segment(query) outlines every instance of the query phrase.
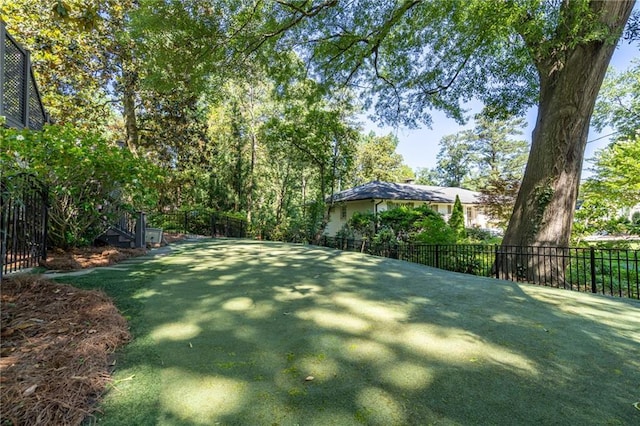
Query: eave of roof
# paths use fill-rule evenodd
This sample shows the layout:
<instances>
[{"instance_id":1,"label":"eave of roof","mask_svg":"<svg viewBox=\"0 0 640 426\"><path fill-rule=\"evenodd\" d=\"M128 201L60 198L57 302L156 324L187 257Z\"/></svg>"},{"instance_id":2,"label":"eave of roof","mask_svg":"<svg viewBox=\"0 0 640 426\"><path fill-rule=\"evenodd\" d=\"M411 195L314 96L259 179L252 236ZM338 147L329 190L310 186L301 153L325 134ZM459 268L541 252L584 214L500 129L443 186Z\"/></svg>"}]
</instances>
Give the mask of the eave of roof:
<instances>
[{"instance_id":1,"label":"eave of roof","mask_svg":"<svg viewBox=\"0 0 640 426\"><path fill-rule=\"evenodd\" d=\"M439 203L454 203L456 195L459 196L462 204L480 204L478 192L470 191L462 188L427 186L423 185L405 184L374 181L363 185L339 192L330 197L327 201L342 202L375 199L398 200L406 200L421 201Z\"/></svg>"}]
</instances>

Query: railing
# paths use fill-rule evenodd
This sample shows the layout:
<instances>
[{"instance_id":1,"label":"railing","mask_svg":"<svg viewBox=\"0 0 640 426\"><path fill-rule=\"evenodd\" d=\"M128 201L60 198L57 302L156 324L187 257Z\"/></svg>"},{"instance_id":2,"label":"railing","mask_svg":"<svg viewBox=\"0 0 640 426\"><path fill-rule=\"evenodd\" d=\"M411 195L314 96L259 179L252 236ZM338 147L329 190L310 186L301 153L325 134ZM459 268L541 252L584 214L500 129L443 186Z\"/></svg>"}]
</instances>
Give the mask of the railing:
<instances>
[{"instance_id":1,"label":"railing","mask_svg":"<svg viewBox=\"0 0 640 426\"><path fill-rule=\"evenodd\" d=\"M133 239L135 247L139 248L145 246L146 213L142 212L128 211L123 211L119 219L112 227L127 235Z\"/></svg>"},{"instance_id":2,"label":"railing","mask_svg":"<svg viewBox=\"0 0 640 426\"><path fill-rule=\"evenodd\" d=\"M26 128L40 131L49 120L48 116L42 104L40 94L32 70L29 52L23 48L7 33L4 22L0 20L0 71L0 116L6 116L6 126L19 129Z\"/></svg>"},{"instance_id":3,"label":"railing","mask_svg":"<svg viewBox=\"0 0 640 426\"><path fill-rule=\"evenodd\" d=\"M233 217L223 213L200 210L192 210L190 211L156 213L149 213L147 217L148 226L156 228L161 228L165 232L174 232L215 237L227 237L242 238L246 237L247 231L247 221Z\"/></svg>"},{"instance_id":4,"label":"railing","mask_svg":"<svg viewBox=\"0 0 640 426\"><path fill-rule=\"evenodd\" d=\"M372 243L368 241L329 237L324 236L318 244L328 247L408 261L451 271L515 281L519 281L571 290L604 294L612 296L640 299L640 251L627 249L604 249L591 247L569 248L552 247L479 245L434 245L414 243Z\"/></svg>"},{"instance_id":5,"label":"railing","mask_svg":"<svg viewBox=\"0 0 640 426\"><path fill-rule=\"evenodd\" d=\"M134 243L134 247L141 248L146 246L146 213L129 209L119 208L115 216L119 218L115 221L110 221L105 216L103 223L105 231L99 238L108 243L104 238L108 239L109 230L114 230L121 235Z\"/></svg>"},{"instance_id":6,"label":"railing","mask_svg":"<svg viewBox=\"0 0 640 426\"><path fill-rule=\"evenodd\" d=\"M36 266L39 264L40 260L46 258L47 244L48 194L46 186L33 175L24 173L11 176L0 176L0 281L5 274Z\"/></svg>"}]
</instances>

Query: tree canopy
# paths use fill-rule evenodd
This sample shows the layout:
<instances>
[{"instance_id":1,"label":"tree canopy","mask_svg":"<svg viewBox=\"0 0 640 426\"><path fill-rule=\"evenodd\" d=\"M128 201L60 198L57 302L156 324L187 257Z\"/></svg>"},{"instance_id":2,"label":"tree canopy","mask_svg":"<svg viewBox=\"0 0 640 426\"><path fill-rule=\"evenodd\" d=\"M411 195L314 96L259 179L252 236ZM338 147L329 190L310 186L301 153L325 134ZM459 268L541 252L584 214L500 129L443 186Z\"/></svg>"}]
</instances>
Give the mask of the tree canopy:
<instances>
[{"instance_id":1,"label":"tree canopy","mask_svg":"<svg viewBox=\"0 0 640 426\"><path fill-rule=\"evenodd\" d=\"M360 107L373 110L381 123L414 126L432 124L431 109L439 109L462 123L465 119L464 104L474 98L484 103L487 120L505 119L537 104L538 114L529 159L504 242L510 244L567 244L591 114L608 63L635 1L458 0L385 2L370 0L258 1L249 3L230 0L115 2L111 0L77 0L51 3L10 0L3 3L2 16L12 33L31 50L46 102L54 118L103 132L109 141L124 140L133 154L154 160L171 172L161 199L172 206L201 203L242 212L269 229L294 223L310 229L323 226L323 201L354 173L358 127L353 117ZM626 36L635 41L633 21Z\"/></svg>"},{"instance_id":2,"label":"tree canopy","mask_svg":"<svg viewBox=\"0 0 640 426\"><path fill-rule=\"evenodd\" d=\"M363 135L360 139L357 148L354 167L354 174L351 182L352 186L361 185L371 181L402 182L413 178L415 173L405 164L401 155L395 151L399 142L397 137L391 134L383 136L376 136L372 131L367 135Z\"/></svg>"},{"instance_id":3,"label":"tree canopy","mask_svg":"<svg viewBox=\"0 0 640 426\"><path fill-rule=\"evenodd\" d=\"M580 207L576 215L577 223L577 234L586 234L603 231L614 232L626 231L618 225L623 225L631 219L626 211L640 204L640 173L638 173L640 162L640 128L638 124L640 116L640 105L637 94L640 89L640 63L636 60L628 70L620 73L612 72L605 81L597 102L594 117L595 125L601 130L605 128L613 130L613 141L606 147L598 151L592 161L591 175L582 183L580 191Z\"/></svg>"}]
</instances>

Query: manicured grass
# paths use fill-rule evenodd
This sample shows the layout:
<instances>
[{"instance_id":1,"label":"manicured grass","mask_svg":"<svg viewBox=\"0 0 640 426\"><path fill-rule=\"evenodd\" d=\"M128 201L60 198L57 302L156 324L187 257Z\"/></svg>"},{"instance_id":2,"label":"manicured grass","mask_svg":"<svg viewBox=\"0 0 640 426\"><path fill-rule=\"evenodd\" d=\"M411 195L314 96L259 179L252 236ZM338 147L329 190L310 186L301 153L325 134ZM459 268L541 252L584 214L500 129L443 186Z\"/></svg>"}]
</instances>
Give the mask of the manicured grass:
<instances>
[{"instance_id":1,"label":"manicured grass","mask_svg":"<svg viewBox=\"0 0 640 426\"><path fill-rule=\"evenodd\" d=\"M632 404L640 399L640 306L639 302L450 273L410 263L309 246L229 240L215 240L179 245L173 255L131 264L128 270L99 270L87 275L59 279L84 287L105 288L130 321L134 339L119 356L114 384L103 403L101 425L281 425L563 424L638 424L640 413Z\"/></svg>"}]
</instances>

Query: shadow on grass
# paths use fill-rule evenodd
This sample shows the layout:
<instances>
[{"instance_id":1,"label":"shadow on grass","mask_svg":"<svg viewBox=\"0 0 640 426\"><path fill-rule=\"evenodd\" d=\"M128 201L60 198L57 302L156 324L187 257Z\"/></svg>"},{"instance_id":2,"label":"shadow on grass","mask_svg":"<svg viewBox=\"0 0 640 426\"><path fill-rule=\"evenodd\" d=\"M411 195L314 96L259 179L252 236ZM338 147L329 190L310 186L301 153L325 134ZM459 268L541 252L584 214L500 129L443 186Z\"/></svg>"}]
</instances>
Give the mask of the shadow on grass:
<instances>
[{"instance_id":1,"label":"shadow on grass","mask_svg":"<svg viewBox=\"0 0 640 426\"><path fill-rule=\"evenodd\" d=\"M105 288L130 319L134 340L120 355L116 380L103 405L102 424L260 425L439 424L631 424L640 421L640 413L631 404L639 399L640 375L640 303L456 274L403 262L309 246L226 240L184 245L172 256L151 260L128 271L101 271L71 280L76 285Z\"/></svg>"}]
</instances>

